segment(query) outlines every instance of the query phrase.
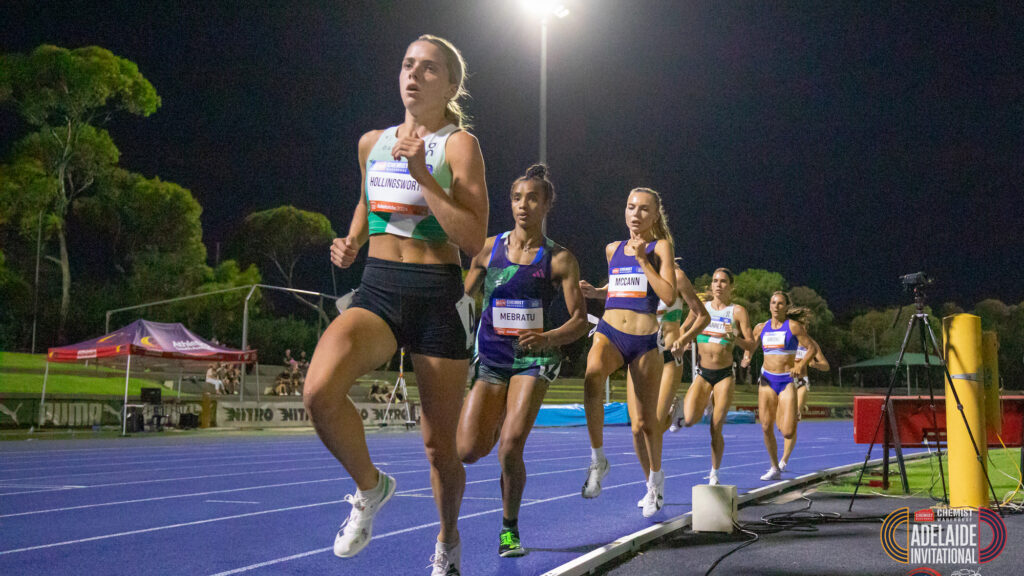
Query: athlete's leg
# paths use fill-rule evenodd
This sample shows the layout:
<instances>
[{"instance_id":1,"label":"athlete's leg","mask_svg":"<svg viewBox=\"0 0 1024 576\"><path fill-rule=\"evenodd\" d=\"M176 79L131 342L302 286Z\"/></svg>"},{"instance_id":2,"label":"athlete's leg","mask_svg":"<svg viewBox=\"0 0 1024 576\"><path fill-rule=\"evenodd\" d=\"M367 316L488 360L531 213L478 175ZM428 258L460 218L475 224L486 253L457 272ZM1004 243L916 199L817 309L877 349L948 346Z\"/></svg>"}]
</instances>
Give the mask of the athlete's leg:
<instances>
[{"instance_id":1,"label":"athlete's leg","mask_svg":"<svg viewBox=\"0 0 1024 576\"><path fill-rule=\"evenodd\" d=\"M603 448L604 404L604 397L605 383L610 374L623 365L623 359L618 350L604 334L596 333L588 356L584 386L584 407L591 448Z\"/></svg>"},{"instance_id":2,"label":"athlete's leg","mask_svg":"<svg viewBox=\"0 0 1024 576\"><path fill-rule=\"evenodd\" d=\"M777 442L774 433L774 427L777 407L779 402L778 397L769 385L759 385L759 400L758 415L761 422L764 441L770 460L773 469L778 469L778 458L777 454L778 450Z\"/></svg>"},{"instance_id":3,"label":"athlete's leg","mask_svg":"<svg viewBox=\"0 0 1024 576\"><path fill-rule=\"evenodd\" d=\"M549 383L544 378L533 376L512 376L508 389L506 415L500 432L499 455L502 472L501 478L504 519L517 520L523 492L527 477L523 455L526 441L535 421Z\"/></svg>"},{"instance_id":4,"label":"athlete's leg","mask_svg":"<svg viewBox=\"0 0 1024 576\"><path fill-rule=\"evenodd\" d=\"M806 410L807 406L807 400L809 392L809 387L806 385L797 388L798 408L798 420Z\"/></svg>"},{"instance_id":5,"label":"athlete's leg","mask_svg":"<svg viewBox=\"0 0 1024 576\"><path fill-rule=\"evenodd\" d=\"M713 407L711 417L710 428L712 459L712 468L716 470L720 467L724 452L723 427L727 417L729 408L732 403L734 392L734 377L730 376L718 382L712 389L713 401Z\"/></svg>"},{"instance_id":6,"label":"athlete's leg","mask_svg":"<svg viewBox=\"0 0 1024 576\"><path fill-rule=\"evenodd\" d=\"M648 455L647 447L643 432L640 427L641 418L638 412L638 407L632 373L627 369L627 409L629 416L633 443L635 452L638 460L642 468L645 481L648 477L650 472L650 463Z\"/></svg>"},{"instance_id":7,"label":"athlete's leg","mask_svg":"<svg viewBox=\"0 0 1024 576\"><path fill-rule=\"evenodd\" d=\"M661 425L658 419L658 399L660 383L660 378L664 365L661 353L655 348L632 361L629 366L629 371L633 377L631 386L637 408L636 413L639 420L638 426L642 433L647 452L650 470L656 472L661 469L661 459L662 437L665 429Z\"/></svg>"},{"instance_id":8,"label":"athlete's leg","mask_svg":"<svg viewBox=\"0 0 1024 576\"><path fill-rule=\"evenodd\" d=\"M421 419L423 439L431 469L431 484L441 523L438 541L452 545L459 541L457 521L465 484L465 470L459 458L456 438L469 360L451 359L412 354L412 362L416 373L421 405Z\"/></svg>"},{"instance_id":9,"label":"athlete's leg","mask_svg":"<svg viewBox=\"0 0 1024 576\"><path fill-rule=\"evenodd\" d=\"M483 380L476 380L465 399L458 425L457 440L458 453L461 461L468 464L474 462L490 453L497 441L502 419L505 411L508 386L487 382Z\"/></svg>"},{"instance_id":10,"label":"athlete's leg","mask_svg":"<svg viewBox=\"0 0 1024 576\"><path fill-rule=\"evenodd\" d=\"M350 308L330 324L318 342L307 373L304 391L304 405L317 432L327 448L340 462L353 479L360 490L369 491L378 485L378 473L370 458L361 417L348 394L357 378L384 364L394 355L397 345L395 338L386 322L378 316L363 308Z\"/></svg>"},{"instance_id":11,"label":"athlete's leg","mask_svg":"<svg viewBox=\"0 0 1024 576\"><path fill-rule=\"evenodd\" d=\"M776 425L786 440L791 440L795 443L797 424L797 396L794 384L790 383L786 387L778 396L778 400L776 420ZM788 457L783 459L788 460Z\"/></svg>"},{"instance_id":12,"label":"athlete's leg","mask_svg":"<svg viewBox=\"0 0 1024 576\"><path fill-rule=\"evenodd\" d=\"M665 362L661 376L658 401L658 419L664 430L668 430L670 426L676 403L676 396L684 367L678 365L674 362Z\"/></svg>"},{"instance_id":13,"label":"athlete's leg","mask_svg":"<svg viewBox=\"0 0 1024 576\"><path fill-rule=\"evenodd\" d=\"M710 384L701 376L697 375L688 390L684 399L684 426L691 427L700 421L706 408L707 404L712 388Z\"/></svg>"}]
</instances>

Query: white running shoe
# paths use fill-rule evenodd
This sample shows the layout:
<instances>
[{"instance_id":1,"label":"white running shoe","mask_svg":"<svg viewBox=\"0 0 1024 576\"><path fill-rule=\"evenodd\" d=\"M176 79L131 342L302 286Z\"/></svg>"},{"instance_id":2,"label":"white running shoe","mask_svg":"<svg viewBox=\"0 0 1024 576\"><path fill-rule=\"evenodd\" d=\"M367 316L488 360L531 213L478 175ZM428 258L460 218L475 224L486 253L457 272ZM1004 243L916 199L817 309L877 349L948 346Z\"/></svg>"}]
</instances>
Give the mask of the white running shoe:
<instances>
[{"instance_id":1,"label":"white running shoe","mask_svg":"<svg viewBox=\"0 0 1024 576\"><path fill-rule=\"evenodd\" d=\"M658 512L663 506L664 501L663 497L664 485L664 472L660 471L656 473L652 473L652 481L648 481L648 499L643 508L642 513L645 518L649 518Z\"/></svg>"},{"instance_id":2,"label":"white running shoe","mask_svg":"<svg viewBox=\"0 0 1024 576\"><path fill-rule=\"evenodd\" d=\"M383 486L380 495L376 501L370 501L358 493L346 495L344 500L352 504L352 509L349 515L337 533L333 549L336 556L344 558L352 557L359 553L371 540L373 519L383 505L388 502L395 493L396 485L394 478L381 471L379 472Z\"/></svg>"},{"instance_id":3,"label":"white running shoe","mask_svg":"<svg viewBox=\"0 0 1024 576\"><path fill-rule=\"evenodd\" d=\"M787 461L783 460L779 462L779 470L781 471L785 471L787 466Z\"/></svg>"},{"instance_id":4,"label":"white running shoe","mask_svg":"<svg viewBox=\"0 0 1024 576\"><path fill-rule=\"evenodd\" d=\"M777 480L781 478L781 471L778 467L772 466L760 479L763 481L768 481Z\"/></svg>"},{"instance_id":5,"label":"white running shoe","mask_svg":"<svg viewBox=\"0 0 1024 576\"><path fill-rule=\"evenodd\" d=\"M637 508L644 508L649 500L651 496L650 486L648 486L646 491L644 497L640 499L637 503Z\"/></svg>"},{"instance_id":6,"label":"white running shoe","mask_svg":"<svg viewBox=\"0 0 1024 576\"><path fill-rule=\"evenodd\" d=\"M589 499L595 498L601 493L601 481L609 472L610 466L606 458L603 458L598 461L592 461L588 469L587 479L581 490L582 497Z\"/></svg>"},{"instance_id":7,"label":"white running shoe","mask_svg":"<svg viewBox=\"0 0 1024 576\"><path fill-rule=\"evenodd\" d=\"M707 478L708 480L708 485L713 486L717 486L719 483L718 470L712 468Z\"/></svg>"},{"instance_id":8,"label":"white running shoe","mask_svg":"<svg viewBox=\"0 0 1024 576\"><path fill-rule=\"evenodd\" d=\"M673 410L670 417L671 425L670 423L669 431L673 433L677 432L682 426L681 426L683 419L681 401L676 401L673 406Z\"/></svg>"},{"instance_id":9,"label":"white running shoe","mask_svg":"<svg viewBox=\"0 0 1024 576\"><path fill-rule=\"evenodd\" d=\"M460 576L461 556L461 541L453 547L449 549L441 542L437 542L435 546L435 553L430 559L432 571L430 576Z\"/></svg>"}]
</instances>

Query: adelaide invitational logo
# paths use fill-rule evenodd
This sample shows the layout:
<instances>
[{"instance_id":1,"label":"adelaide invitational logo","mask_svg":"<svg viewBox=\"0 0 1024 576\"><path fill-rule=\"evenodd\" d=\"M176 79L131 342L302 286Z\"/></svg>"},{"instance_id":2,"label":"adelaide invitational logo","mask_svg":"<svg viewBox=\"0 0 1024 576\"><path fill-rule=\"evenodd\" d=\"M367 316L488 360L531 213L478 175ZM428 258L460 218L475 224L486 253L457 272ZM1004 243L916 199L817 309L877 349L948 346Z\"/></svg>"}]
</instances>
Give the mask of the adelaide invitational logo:
<instances>
[{"instance_id":1,"label":"adelaide invitational logo","mask_svg":"<svg viewBox=\"0 0 1024 576\"><path fill-rule=\"evenodd\" d=\"M911 513L910 508L902 508L894 511L885 518L879 535L884 550L894 560L904 564L927 565L978 565L992 561L1000 554L1006 543L1006 529L1001 517L988 508L938 509L926 509ZM939 575L937 571L930 568L918 568L910 572L916 575Z\"/></svg>"}]
</instances>

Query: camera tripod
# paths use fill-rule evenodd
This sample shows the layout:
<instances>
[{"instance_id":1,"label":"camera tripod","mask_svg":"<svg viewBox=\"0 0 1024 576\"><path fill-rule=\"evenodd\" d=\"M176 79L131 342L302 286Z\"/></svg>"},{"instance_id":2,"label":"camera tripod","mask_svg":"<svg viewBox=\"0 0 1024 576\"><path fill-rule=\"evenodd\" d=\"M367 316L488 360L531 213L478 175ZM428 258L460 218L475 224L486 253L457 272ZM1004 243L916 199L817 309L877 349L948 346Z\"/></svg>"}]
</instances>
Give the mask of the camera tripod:
<instances>
[{"instance_id":1,"label":"camera tripod","mask_svg":"<svg viewBox=\"0 0 1024 576\"><path fill-rule=\"evenodd\" d=\"M408 393L404 376L404 365L405 351L403 346L400 351L400 359L399 374L385 410L381 426L384 427L388 425L392 417L390 409L395 400L400 389L403 401L404 399L406 419L404 423L407 429L413 428L416 424L409 401Z\"/></svg>"},{"instance_id":2,"label":"camera tripod","mask_svg":"<svg viewBox=\"0 0 1024 576\"><path fill-rule=\"evenodd\" d=\"M886 394L881 407L881 413L860 471L848 509L852 510L853 505L869 462L880 428L887 421L887 436L891 434L895 450L904 493L909 493L909 486L903 454L898 425L891 400L893 390L913 331L917 326L925 361L927 382L933 428L936 432L933 436L939 465L939 470L943 491L943 503L948 505L949 501L942 461L942 452L937 433L938 429L932 380L927 370L931 366L928 343L942 368L954 400L970 439L979 463L982 467L983 472L997 510L1001 512L999 502L985 466L979 446L965 414L957 389L928 320L929 316L925 311L925 295L921 284L913 286L915 312L909 320L896 363L891 374ZM894 319L893 325L897 324L902 306ZM888 454L884 465L888 464Z\"/></svg>"}]
</instances>

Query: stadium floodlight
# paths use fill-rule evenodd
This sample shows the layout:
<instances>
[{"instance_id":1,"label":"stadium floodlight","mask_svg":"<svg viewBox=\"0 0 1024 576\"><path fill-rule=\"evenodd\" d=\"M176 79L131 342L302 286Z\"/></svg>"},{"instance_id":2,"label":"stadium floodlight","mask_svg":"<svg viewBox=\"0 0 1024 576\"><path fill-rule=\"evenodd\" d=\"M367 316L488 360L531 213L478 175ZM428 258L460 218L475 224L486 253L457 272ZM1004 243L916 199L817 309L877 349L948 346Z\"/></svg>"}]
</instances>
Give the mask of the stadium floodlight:
<instances>
[{"instance_id":1,"label":"stadium floodlight","mask_svg":"<svg viewBox=\"0 0 1024 576\"><path fill-rule=\"evenodd\" d=\"M547 101L547 34L548 20L552 17L559 19L569 16L569 9L562 3L555 0L522 0L523 8L540 19L541 31L540 95L539 126L539 148L538 161L546 164Z\"/></svg>"}]
</instances>

